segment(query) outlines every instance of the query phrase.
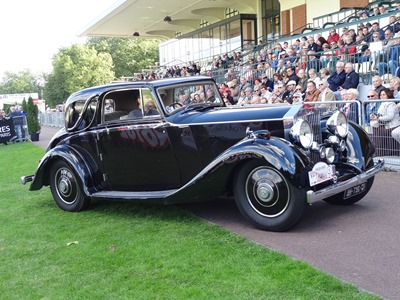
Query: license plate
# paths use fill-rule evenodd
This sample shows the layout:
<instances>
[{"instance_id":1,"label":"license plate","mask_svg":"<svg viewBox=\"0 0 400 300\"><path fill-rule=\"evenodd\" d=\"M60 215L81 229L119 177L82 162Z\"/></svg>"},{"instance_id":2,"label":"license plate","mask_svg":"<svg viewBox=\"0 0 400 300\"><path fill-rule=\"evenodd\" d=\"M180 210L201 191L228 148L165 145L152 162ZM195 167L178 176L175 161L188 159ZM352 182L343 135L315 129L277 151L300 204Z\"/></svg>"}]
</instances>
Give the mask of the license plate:
<instances>
[{"instance_id":1,"label":"license plate","mask_svg":"<svg viewBox=\"0 0 400 300\"><path fill-rule=\"evenodd\" d=\"M366 189L366 183L361 183L363 184L360 184L351 188L347 189L344 194L344 199L347 199L357 195L365 191Z\"/></svg>"},{"instance_id":2,"label":"license plate","mask_svg":"<svg viewBox=\"0 0 400 300\"><path fill-rule=\"evenodd\" d=\"M332 179L335 178L335 165L329 165L323 162L318 162L308 174L309 176L310 187L318 184Z\"/></svg>"}]
</instances>

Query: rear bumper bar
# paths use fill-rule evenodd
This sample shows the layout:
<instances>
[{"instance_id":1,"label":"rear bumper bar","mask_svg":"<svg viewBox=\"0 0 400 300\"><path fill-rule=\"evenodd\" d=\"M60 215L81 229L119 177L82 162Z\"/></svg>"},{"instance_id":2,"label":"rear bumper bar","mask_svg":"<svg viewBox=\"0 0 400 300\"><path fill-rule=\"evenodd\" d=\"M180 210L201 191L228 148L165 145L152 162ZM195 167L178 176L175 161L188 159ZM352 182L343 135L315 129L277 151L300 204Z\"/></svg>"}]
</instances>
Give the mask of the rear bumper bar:
<instances>
[{"instance_id":1,"label":"rear bumper bar","mask_svg":"<svg viewBox=\"0 0 400 300\"><path fill-rule=\"evenodd\" d=\"M31 176L22 176L21 179L21 183L24 185L29 182L32 182L34 179L34 175L29 175Z\"/></svg>"},{"instance_id":2,"label":"rear bumper bar","mask_svg":"<svg viewBox=\"0 0 400 300\"><path fill-rule=\"evenodd\" d=\"M383 170L384 166L384 159L379 159L377 163L370 169L365 172L358 175L348 180L341 182L336 183L317 191L313 191L311 190L307 191L307 203L311 204L329 197L345 191L348 189L363 183L367 181L370 178L374 176L378 173Z\"/></svg>"}]
</instances>

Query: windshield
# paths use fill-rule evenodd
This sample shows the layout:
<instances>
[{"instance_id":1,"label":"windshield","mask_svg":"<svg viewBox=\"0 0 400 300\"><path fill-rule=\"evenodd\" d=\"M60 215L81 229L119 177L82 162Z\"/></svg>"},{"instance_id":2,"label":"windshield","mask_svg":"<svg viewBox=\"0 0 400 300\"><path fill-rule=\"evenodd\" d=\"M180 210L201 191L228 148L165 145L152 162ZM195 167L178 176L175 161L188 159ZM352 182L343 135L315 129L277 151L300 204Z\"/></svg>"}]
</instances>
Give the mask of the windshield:
<instances>
[{"instance_id":1,"label":"windshield","mask_svg":"<svg viewBox=\"0 0 400 300\"><path fill-rule=\"evenodd\" d=\"M173 113L178 110L187 108L187 106L203 104L209 106L222 106L223 102L219 93L214 83L211 82L207 83L186 84L164 87L158 89L157 91L162 102L165 108L165 110L168 114Z\"/></svg>"}]
</instances>

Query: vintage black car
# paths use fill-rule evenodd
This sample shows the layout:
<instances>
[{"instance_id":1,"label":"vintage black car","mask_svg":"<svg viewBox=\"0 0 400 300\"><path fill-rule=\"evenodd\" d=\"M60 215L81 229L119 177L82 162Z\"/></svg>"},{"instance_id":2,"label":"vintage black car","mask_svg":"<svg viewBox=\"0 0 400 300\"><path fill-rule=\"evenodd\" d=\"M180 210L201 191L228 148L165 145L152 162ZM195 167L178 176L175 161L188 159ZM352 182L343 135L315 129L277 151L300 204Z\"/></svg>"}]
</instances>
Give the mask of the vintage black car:
<instances>
[{"instance_id":1,"label":"vintage black car","mask_svg":"<svg viewBox=\"0 0 400 300\"><path fill-rule=\"evenodd\" d=\"M373 160L375 148L365 131L355 123L349 122L343 112L337 111L327 114L321 114L318 109L296 105L251 105L243 107L225 107L214 81L210 77L198 77L117 83L85 89L70 96L66 103L65 126L53 138L34 175L21 177L22 183L33 181L29 190L37 190L49 185L53 196L60 209L68 211L79 211L87 207L91 199L121 199L145 202L171 204L214 199L222 195L233 195L242 214L257 227L267 230L280 231L288 230L299 221L308 205L320 200L335 204L352 204L363 198L371 188L376 173L383 169L384 162Z\"/></svg>"}]
</instances>

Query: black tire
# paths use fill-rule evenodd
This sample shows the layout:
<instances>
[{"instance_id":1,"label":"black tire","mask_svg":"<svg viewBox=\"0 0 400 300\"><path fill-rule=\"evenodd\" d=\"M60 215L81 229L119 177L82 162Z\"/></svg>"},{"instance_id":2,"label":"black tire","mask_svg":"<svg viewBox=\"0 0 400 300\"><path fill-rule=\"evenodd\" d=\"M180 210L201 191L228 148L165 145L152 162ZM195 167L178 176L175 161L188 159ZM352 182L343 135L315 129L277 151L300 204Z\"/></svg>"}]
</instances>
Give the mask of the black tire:
<instances>
[{"instance_id":1,"label":"black tire","mask_svg":"<svg viewBox=\"0 0 400 300\"><path fill-rule=\"evenodd\" d=\"M234 182L234 195L236 203L241 213L252 223L257 227L264 230L273 231L285 231L289 229L299 221L303 215L307 206L306 199L306 194L304 190L295 187L280 171L273 167L259 161L249 161L238 172Z\"/></svg>"},{"instance_id":2,"label":"black tire","mask_svg":"<svg viewBox=\"0 0 400 300\"><path fill-rule=\"evenodd\" d=\"M357 195L350 198L345 199L345 192L343 192L325 199L323 200L326 202L330 204L337 205L351 205L359 201L367 195L372 186L374 181L374 177L372 177L368 179L366 183L365 190L361 193Z\"/></svg>"},{"instance_id":3,"label":"black tire","mask_svg":"<svg viewBox=\"0 0 400 300\"><path fill-rule=\"evenodd\" d=\"M86 208L90 203L90 199L86 198L82 190L80 180L73 169L65 162L61 160L55 162L51 168L50 175L50 188L54 199L57 205L62 209L66 211L75 212L81 211Z\"/></svg>"}]
</instances>

